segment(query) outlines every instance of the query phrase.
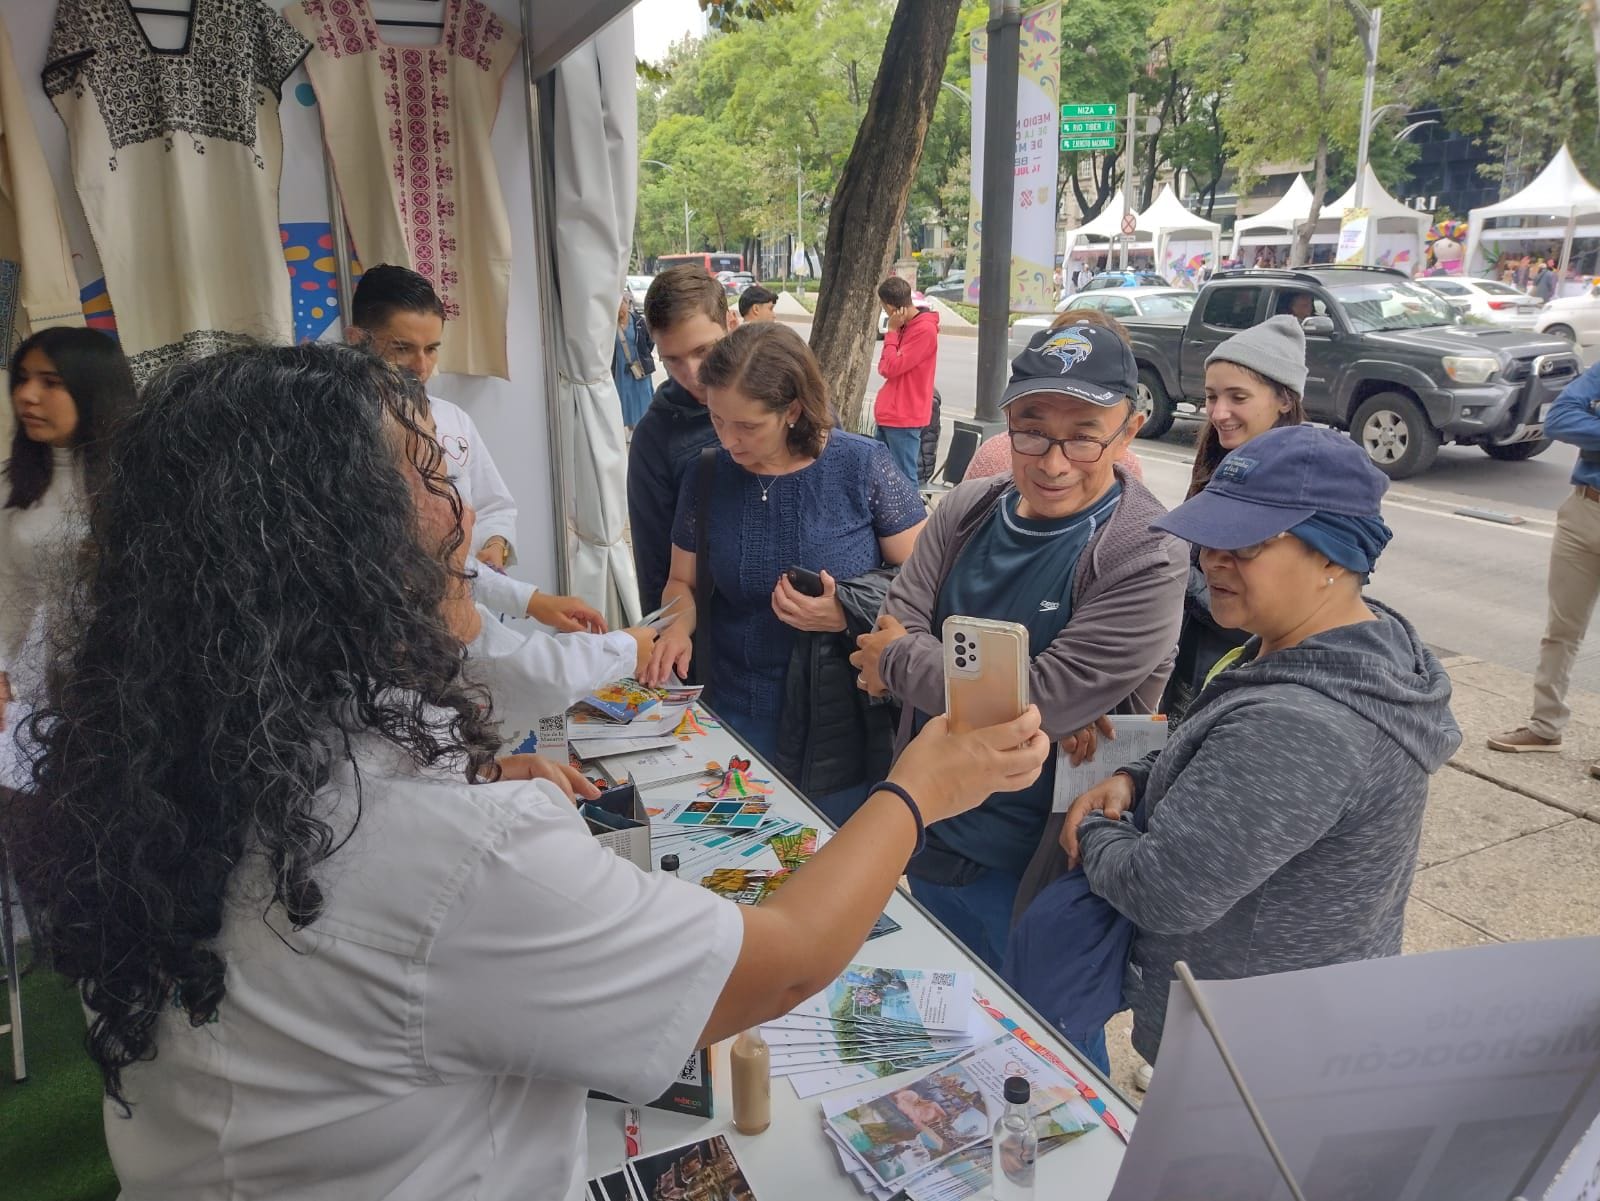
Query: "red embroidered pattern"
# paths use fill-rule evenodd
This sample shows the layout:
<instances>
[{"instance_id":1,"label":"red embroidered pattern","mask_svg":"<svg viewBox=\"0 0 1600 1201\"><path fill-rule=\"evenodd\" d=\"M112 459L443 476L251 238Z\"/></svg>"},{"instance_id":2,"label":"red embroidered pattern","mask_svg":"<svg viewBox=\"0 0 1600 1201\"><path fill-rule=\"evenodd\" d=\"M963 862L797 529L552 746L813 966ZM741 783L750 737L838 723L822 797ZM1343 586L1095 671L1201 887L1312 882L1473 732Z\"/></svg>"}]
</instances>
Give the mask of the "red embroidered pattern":
<instances>
[{"instance_id":1,"label":"red embroidered pattern","mask_svg":"<svg viewBox=\"0 0 1600 1201\"><path fill-rule=\"evenodd\" d=\"M399 209L414 268L432 283L439 294L448 321L459 318L461 308L453 293L460 277L452 262L457 242L441 228L455 217L455 204L443 190L455 177L450 162L451 133L445 124L451 104L443 85L448 78L448 63L425 48L384 47L380 52L380 65L396 81L384 93L391 115L390 141L395 153L394 172L398 187Z\"/></svg>"},{"instance_id":2,"label":"red embroidered pattern","mask_svg":"<svg viewBox=\"0 0 1600 1201\"><path fill-rule=\"evenodd\" d=\"M445 40L446 48L458 56L474 63L482 70L489 71L494 63L489 49L504 37L505 29L502 20L478 0L466 0L465 14L460 13L460 0L450 0L453 20L447 20L448 29Z\"/></svg>"},{"instance_id":3,"label":"red embroidered pattern","mask_svg":"<svg viewBox=\"0 0 1600 1201\"><path fill-rule=\"evenodd\" d=\"M302 7L306 14L322 23L322 29L316 34L317 45L323 52L336 59L378 49L380 43L375 26L364 19L358 0L302 0Z\"/></svg>"}]
</instances>

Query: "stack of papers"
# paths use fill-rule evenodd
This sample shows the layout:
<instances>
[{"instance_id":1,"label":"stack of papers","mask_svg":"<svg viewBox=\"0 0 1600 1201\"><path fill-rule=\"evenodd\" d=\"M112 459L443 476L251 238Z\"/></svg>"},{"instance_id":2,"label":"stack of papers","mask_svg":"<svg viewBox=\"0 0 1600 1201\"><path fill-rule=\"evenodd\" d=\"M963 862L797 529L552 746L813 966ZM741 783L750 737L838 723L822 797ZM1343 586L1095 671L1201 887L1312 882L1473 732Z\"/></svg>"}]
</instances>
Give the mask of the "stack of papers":
<instances>
[{"instance_id":1,"label":"stack of papers","mask_svg":"<svg viewBox=\"0 0 1600 1201\"><path fill-rule=\"evenodd\" d=\"M1069 1079L1010 1034L1003 1035L953 1061L886 1092L881 1085L830 1098L822 1106L823 1126L844 1167L866 1196L885 1201L902 1191L913 1201L961 1201L989 1187L993 1128L1004 1108L1003 1091L1006 1077L1020 1074L1030 1079L1041 1156L1096 1126L1094 1115Z\"/></svg>"},{"instance_id":2,"label":"stack of papers","mask_svg":"<svg viewBox=\"0 0 1600 1201\"><path fill-rule=\"evenodd\" d=\"M944 1063L972 1048L988 1029L971 999L972 976L968 973L878 967L852 964L828 989L802 1004L788 1015L763 1026L771 1051L772 1075L787 1077L801 1098L887 1077L902 1071Z\"/></svg>"},{"instance_id":3,"label":"stack of papers","mask_svg":"<svg viewBox=\"0 0 1600 1201\"><path fill-rule=\"evenodd\" d=\"M678 684L659 688L649 688L629 677L607 685L586 696L571 712L568 719L568 736L575 740L673 736L687 711L703 692L702 687Z\"/></svg>"}]
</instances>

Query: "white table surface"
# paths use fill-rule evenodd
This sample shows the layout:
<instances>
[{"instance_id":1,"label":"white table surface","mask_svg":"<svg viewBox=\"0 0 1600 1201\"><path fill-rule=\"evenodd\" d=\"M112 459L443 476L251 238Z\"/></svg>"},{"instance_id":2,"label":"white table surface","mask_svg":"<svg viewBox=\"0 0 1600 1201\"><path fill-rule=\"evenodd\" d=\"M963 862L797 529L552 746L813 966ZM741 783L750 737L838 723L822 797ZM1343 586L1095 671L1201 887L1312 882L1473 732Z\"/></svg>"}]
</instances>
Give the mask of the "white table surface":
<instances>
[{"instance_id":1,"label":"white table surface","mask_svg":"<svg viewBox=\"0 0 1600 1201\"><path fill-rule=\"evenodd\" d=\"M641 1107L641 1149L646 1154L726 1133L759 1201L859 1201L864 1195L843 1168L821 1128L820 1096L800 1100L786 1079L775 1077L772 1083L772 1125L759 1136L743 1136L733 1130L727 1043L712 1048L716 1106L712 1119L699 1119ZM853 961L883 966L968 971L974 974L977 989L1095 1089L1126 1132L1131 1134L1136 1113L1079 1054L902 889L896 892L885 910L903 929L866 943ZM1126 1148L1116 1134L1102 1125L1038 1160L1037 1197L1042 1201L1097 1201L1108 1196ZM697 756L724 763L734 754L755 760L759 777L774 781L773 813L826 829L829 823L772 770L760 771L761 762L730 731L715 728L692 744ZM589 1177L615 1171L625 1161L621 1104L591 1100L588 1105ZM646 799L664 792L683 793L682 785L643 790ZM884 1080L885 1092L902 1076ZM905 1072L908 1079L927 1070ZM1004 1031L991 1021L995 1035Z\"/></svg>"}]
</instances>

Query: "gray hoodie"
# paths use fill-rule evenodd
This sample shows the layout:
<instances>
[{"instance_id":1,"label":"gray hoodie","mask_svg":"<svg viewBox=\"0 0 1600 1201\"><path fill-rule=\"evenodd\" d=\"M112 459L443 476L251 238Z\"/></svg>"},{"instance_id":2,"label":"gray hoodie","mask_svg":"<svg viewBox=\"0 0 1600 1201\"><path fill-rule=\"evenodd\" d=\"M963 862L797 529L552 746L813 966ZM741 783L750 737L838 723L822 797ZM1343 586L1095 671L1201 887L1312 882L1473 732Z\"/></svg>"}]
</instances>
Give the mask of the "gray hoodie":
<instances>
[{"instance_id":1,"label":"gray hoodie","mask_svg":"<svg viewBox=\"0 0 1600 1201\"><path fill-rule=\"evenodd\" d=\"M1290 649L1240 663L1204 688L1164 752L1131 771L1139 800L1132 823L1091 815L1079 830L1089 884L1139 928L1125 980L1126 997L1134 1012L1133 1044L1148 1061L1156 1060L1175 961L1185 960L1199 980L1236 979L1400 953L1404 911L1417 856L1429 778L1459 747L1461 734L1449 708L1451 681L1403 617L1369 600L1378 620L1331 630ZM1253 639L1243 653L1252 657L1260 641Z\"/></svg>"}]
</instances>

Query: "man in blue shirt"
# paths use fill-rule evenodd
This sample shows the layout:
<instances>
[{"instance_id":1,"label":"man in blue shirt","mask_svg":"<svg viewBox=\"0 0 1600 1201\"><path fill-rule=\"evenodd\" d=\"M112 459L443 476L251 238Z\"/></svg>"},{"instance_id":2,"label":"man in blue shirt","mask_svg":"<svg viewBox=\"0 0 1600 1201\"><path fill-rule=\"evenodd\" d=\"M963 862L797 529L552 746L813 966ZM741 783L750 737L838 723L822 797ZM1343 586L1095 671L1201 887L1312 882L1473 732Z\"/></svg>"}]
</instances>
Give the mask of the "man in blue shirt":
<instances>
[{"instance_id":1,"label":"man in blue shirt","mask_svg":"<svg viewBox=\"0 0 1600 1201\"><path fill-rule=\"evenodd\" d=\"M1016 358L1003 399L1013 457L1010 475L969 481L950 492L936 509L892 587L876 632L862 637L854 661L867 691L890 693L903 704L902 741L918 719L945 711L942 623L951 614L1018 622L1029 631L1029 693L1053 739L1074 735L1110 712L1153 712L1172 666L1188 566L1188 554L1173 540L1149 527L1165 510L1140 483L1116 467L1116 460L1143 423L1132 402L1138 373L1131 349L1115 330L1079 322L1068 312ZM979 957L998 969L1004 955L1014 908L1066 866L1052 813L1053 763L1034 787L996 794L979 807L930 831L926 850L907 866L913 894Z\"/></svg>"},{"instance_id":2,"label":"man in blue shirt","mask_svg":"<svg viewBox=\"0 0 1600 1201\"><path fill-rule=\"evenodd\" d=\"M1562 735L1571 715L1565 699L1571 672L1600 592L1600 414L1595 411L1600 398L1600 367L1598 363L1568 385L1554 402L1545 424L1545 435L1578 447L1581 453L1572 476L1574 491L1558 510L1547 585L1548 617L1535 676L1533 713L1525 726L1488 739L1489 749L1508 753L1557 752L1562 748ZM1600 779L1600 762L1589 766L1590 775Z\"/></svg>"}]
</instances>

